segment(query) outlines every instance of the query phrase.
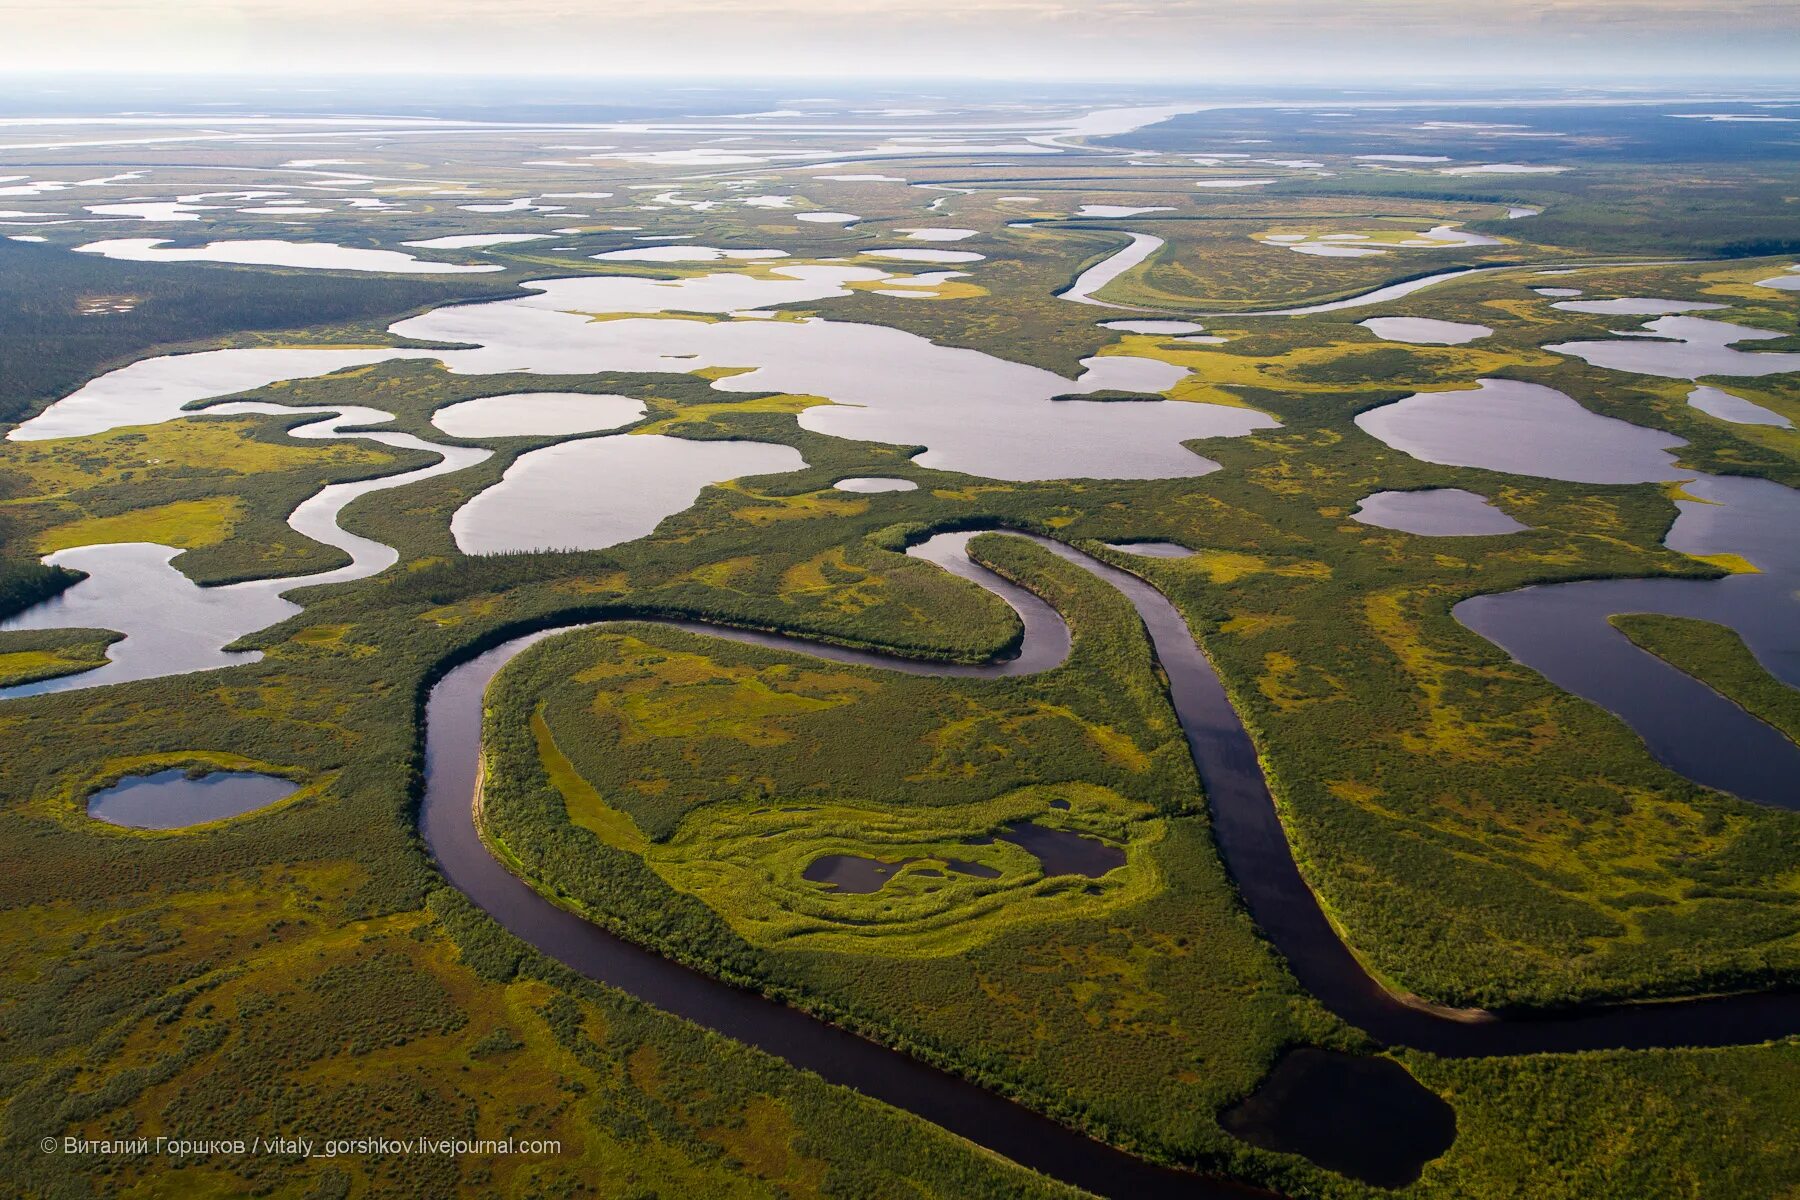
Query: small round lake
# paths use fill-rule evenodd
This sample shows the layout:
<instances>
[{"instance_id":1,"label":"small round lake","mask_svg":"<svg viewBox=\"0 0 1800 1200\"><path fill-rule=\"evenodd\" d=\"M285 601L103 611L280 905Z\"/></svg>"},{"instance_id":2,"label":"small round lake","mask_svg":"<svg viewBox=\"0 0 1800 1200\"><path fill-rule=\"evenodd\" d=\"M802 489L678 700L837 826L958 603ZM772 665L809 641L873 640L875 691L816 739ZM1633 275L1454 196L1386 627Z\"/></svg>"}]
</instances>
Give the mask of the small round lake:
<instances>
[{"instance_id":1,"label":"small round lake","mask_svg":"<svg viewBox=\"0 0 1800 1200\"><path fill-rule=\"evenodd\" d=\"M87 802L87 813L92 818L123 827L154 830L180 829L229 818L264 808L293 794L300 786L291 780L253 772L222 771L193 776L180 767L145 775L128 776L109 787L92 793Z\"/></svg>"},{"instance_id":2,"label":"small round lake","mask_svg":"<svg viewBox=\"0 0 1800 1200\"><path fill-rule=\"evenodd\" d=\"M450 235L426 239L402 242L404 246L431 249L457 249L480 248L548 239L555 235L536 233L490 233L478 234Z\"/></svg>"},{"instance_id":3,"label":"small round lake","mask_svg":"<svg viewBox=\"0 0 1800 1200\"><path fill-rule=\"evenodd\" d=\"M893 232L905 234L910 240L929 242L955 242L978 236L980 230L951 227L912 227L910 228L896 228Z\"/></svg>"},{"instance_id":4,"label":"small round lake","mask_svg":"<svg viewBox=\"0 0 1800 1200\"><path fill-rule=\"evenodd\" d=\"M1380 1187L1398 1188L1417 1180L1425 1164L1446 1152L1457 1137L1454 1110L1392 1059L1301 1047L1288 1052L1249 1097L1220 1115L1220 1125L1238 1138L1265 1149L1300 1155L1325 1168Z\"/></svg>"},{"instance_id":5,"label":"small round lake","mask_svg":"<svg viewBox=\"0 0 1800 1200\"><path fill-rule=\"evenodd\" d=\"M882 248L860 252L865 256L885 260L909 262L938 263L970 263L983 260L986 256L976 252L920 248Z\"/></svg>"},{"instance_id":6,"label":"small round lake","mask_svg":"<svg viewBox=\"0 0 1800 1200\"><path fill-rule=\"evenodd\" d=\"M1513 533L1529 528L1493 506L1485 497L1461 489L1441 488L1404 491L1382 491L1363 498L1351 519L1365 524L1425 536L1475 536Z\"/></svg>"},{"instance_id":7,"label":"small round lake","mask_svg":"<svg viewBox=\"0 0 1800 1200\"><path fill-rule=\"evenodd\" d=\"M636 247L595 254L589 257L599 261L612 261L666 263L732 261L754 261L787 258L788 252L775 249L734 249L690 244L680 245L657 245Z\"/></svg>"},{"instance_id":8,"label":"small round lake","mask_svg":"<svg viewBox=\"0 0 1800 1200\"><path fill-rule=\"evenodd\" d=\"M1124 218L1159 212L1171 212L1177 210L1171 206L1135 206L1100 204L1083 204L1074 215L1078 217L1091 218Z\"/></svg>"}]
</instances>

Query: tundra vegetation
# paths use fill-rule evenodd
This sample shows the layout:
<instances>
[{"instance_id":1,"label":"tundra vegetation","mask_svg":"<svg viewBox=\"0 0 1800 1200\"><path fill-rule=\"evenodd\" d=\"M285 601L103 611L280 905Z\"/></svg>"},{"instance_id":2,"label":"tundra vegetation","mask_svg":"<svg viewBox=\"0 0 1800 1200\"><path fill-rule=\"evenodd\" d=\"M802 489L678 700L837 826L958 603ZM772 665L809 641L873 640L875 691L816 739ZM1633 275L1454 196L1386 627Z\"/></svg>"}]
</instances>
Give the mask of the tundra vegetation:
<instances>
[{"instance_id":1,"label":"tundra vegetation","mask_svg":"<svg viewBox=\"0 0 1800 1200\"><path fill-rule=\"evenodd\" d=\"M152 354L228 346L388 345L396 319L567 274L757 276L904 243L899 227L958 226L984 260L900 297L885 282L779 308L779 318L877 323L1075 377L1082 358L1122 353L1186 367L1170 399L1257 408L1280 427L1190 445L1223 468L1198 479L1005 481L920 467L913 448L821 436L798 419L823 397L714 389L731 370L459 375L426 358L275 384L233 398L386 410L397 428L446 445L430 414L467 398L536 391L631 395L647 413L626 432L792 445L803 471L717 483L647 537L599 551L460 555L451 516L549 435L460 440L495 450L483 463L352 502L341 526L399 550L396 566L366 579L295 592L302 613L242 640L261 660L215 671L0 702L0 1054L7 1168L24 1194L939 1196L1071 1194L941 1130L582 979L501 930L437 875L417 838L422 700L448 667L522 630L603 619L526 651L487 696L482 829L503 861L556 902L677 959L841 1022L1140 1154L1325 1198L1377 1189L1229 1136L1217 1122L1295 1044L1381 1052L1302 990L1245 912L1212 842L1208 808L1138 619L1111 587L1020 538L982 536L972 552L1058 607L1075 637L1066 665L1003 680L911 676L726 642L653 622L688 617L948 662L981 662L1017 646L1018 620L996 597L900 550L934 529L1011 528L1060 539L1145 576L1177 603L1252 734L1301 870L1352 949L1388 985L1440 1004L1535 1007L1793 986L1800 977L1800 816L1705 789L1658 763L1624 723L1519 665L1450 616L1458 600L1533 584L1601 578L1716 578L1737 567L1665 548L1678 494L1669 483L1591 484L1427 463L1370 437L1353 418L1405 396L1507 378L1556 387L1591 411L1676 435L1680 470L1800 483L1800 432L1716 420L1686 403L1694 383L1604 370L1543 347L1640 328L1641 319L1557 310L1541 288L1724 304L1704 316L1781 334L1755 351L1795 351L1794 293L1763 285L1792 265L1792 151L1732 131L1725 150L1588 107L1557 113L1570 137L1532 148L1564 172L1449 176L1433 166L1380 170L1357 153L1518 162L1520 143L1386 124L1353 147L1328 122L1249 109L1196 114L1118 138L1146 156L886 155L837 169L906 179L828 181L817 168L755 162L756 190L797 196L791 208L746 205L731 176L625 161L532 166L531 193L611 191L527 218L458 207L516 197L528 138L441 132L370 152L399 175L432 161L460 191L385 217L218 214L204 238L280 237L384 248L446 235L558 228L557 240L417 253L506 271L443 277L120 262L68 251L85 233L46 225L47 245L0 241L0 420L22 421L103 371ZM1800 1187L1800 1045L1468 1059L1392 1055L1456 1110L1457 1141L1403 1196L1776 1196ZM299 575L346 561L285 522L322 485L416 469L428 456L359 439L293 440L300 417L204 415L73 438L0 442L0 615L18 612L75 581L38 560L65 547L148 540L181 549L174 565L199 584ZM557 1156L67 1160L38 1152L43 1135L233 1137L260 1130L560 1138ZM271 810L182 832L142 833L89 821L84 798L127 774L205 766L268 769L304 786ZM1795 738L1795 698L1728 629L1672 617L1624 615L1622 633ZM1474 490L1529 528L1498 537L1430 539L1351 520L1370 492L1433 487ZM113 632L0 630L0 685L66 675L102 660ZM1124 863L1098 876L1047 875L1032 853L992 835L1024 822L1104 841ZM781 248L787 260L629 264L589 256L641 244L631 227L708 246ZM1290 318L1250 316L1461 267L1493 267L1378 306ZM1392 344L1356 324L1372 314L1476 322L1495 332L1461 346ZM1101 293L1119 312L1056 296L1137 232L1165 245ZM1800 374L1709 381L1800 423ZM831 854L890 863L883 887L852 893L805 877ZM1219 344L1105 329L1102 321L1196 315ZM1268 137L1271 157L1329 167L1196 165L1210 147ZM1296 254L1270 235L1381 248L1357 258ZM856 495L831 486L854 475L908 479L916 491ZM1194 547L1190 558L1141 558L1107 548L1148 539ZM1496 244L1405 246L1447 224ZM1174 208L1121 219L1076 215L1083 203ZM184 191L243 180L205 166L182 173ZM1250 189L1195 189L1234 171L1278 180ZM794 220L808 209L857 213L845 226Z\"/></svg>"}]
</instances>

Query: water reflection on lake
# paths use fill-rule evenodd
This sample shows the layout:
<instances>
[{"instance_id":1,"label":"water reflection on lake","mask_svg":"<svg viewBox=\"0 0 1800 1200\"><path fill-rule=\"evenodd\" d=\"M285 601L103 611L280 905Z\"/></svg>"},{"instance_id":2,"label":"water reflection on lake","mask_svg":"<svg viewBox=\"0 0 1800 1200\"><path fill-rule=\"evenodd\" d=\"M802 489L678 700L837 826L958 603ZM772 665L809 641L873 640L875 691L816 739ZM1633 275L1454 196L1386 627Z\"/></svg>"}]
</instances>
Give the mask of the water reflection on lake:
<instances>
[{"instance_id":1,"label":"water reflection on lake","mask_svg":"<svg viewBox=\"0 0 1800 1200\"><path fill-rule=\"evenodd\" d=\"M130 776L89 796L86 807L89 817L109 823L138 829L167 830L204 824L264 808L294 793L300 785L288 779L252 772L218 771L191 777L185 769L175 768L144 775Z\"/></svg>"},{"instance_id":2,"label":"water reflection on lake","mask_svg":"<svg viewBox=\"0 0 1800 1200\"><path fill-rule=\"evenodd\" d=\"M798 451L784 445L736 440L700 441L657 435L622 435L559 443L521 456L509 467L501 481L485 489L456 512L451 525L459 549L472 555L531 550L582 550L603 548L649 535L664 518L691 507L705 486L741 477L795 471L806 465Z\"/></svg>"},{"instance_id":3,"label":"water reflection on lake","mask_svg":"<svg viewBox=\"0 0 1800 1200\"><path fill-rule=\"evenodd\" d=\"M835 892L847 894L868 894L878 891L898 872L918 859L880 860L853 855L835 854L821 856L809 864L802 873L802 878L809 882L829 885Z\"/></svg>"},{"instance_id":4,"label":"water reflection on lake","mask_svg":"<svg viewBox=\"0 0 1800 1200\"><path fill-rule=\"evenodd\" d=\"M985 879L999 878L1002 872L989 866L955 858L927 859L912 857L895 860L883 860L848 854L828 854L813 860L802 873L802 878L809 882L827 885L838 894L871 894L878 891L912 864L926 861L940 862L950 873ZM930 867L914 867L913 874L928 877L941 877L944 872Z\"/></svg>"},{"instance_id":5,"label":"water reflection on lake","mask_svg":"<svg viewBox=\"0 0 1800 1200\"><path fill-rule=\"evenodd\" d=\"M1357 415L1355 424L1380 441L1423 461L1589 483L1626 483L1672 479L1682 474L1667 449L1685 444L1681 438L1590 412L1570 397L1547 386L1511 380L1481 380L1475 389L1420 393Z\"/></svg>"},{"instance_id":6,"label":"water reflection on lake","mask_svg":"<svg viewBox=\"0 0 1800 1200\"><path fill-rule=\"evenodd\" d=\"M393 327L408 336L476 344L480 348L441 355L452 371L482 374L518 370L560 373L688 372L711 367L751 368L711 383L714 390L735 393L779 392L823 396L837 403L806 408L797 418L806 429L838 437L928 447L917 461L924 466L1013 480L1064 478L1161 478L1203 475L1217 466L1182 447L1182 440L1214 436L1239 436L1277 423L1255 410L1208 404L1165 402L1123 405L1052 398L1098 391L1162 392L1187 376L1186 368L1122 354L1087 359L1079 380L963 348L942 346L900 329L819 319L713 321L629 319L594 321L559 306L610 305L612 296L587 300L587 288L570 288L553 297L442 309Z\"/></svg>"},{"instance_id":7,"label":"water reflection on lake","mask_svg":"<svg viewBox=\"0 0 1800 1200\"><path fill-rule=\"evenodd\" d=\"M723 393L776 392L823 396L837 403L806 408L797 418L805 428L834 436L926 447L920 465L1012 480L1068 478L1165 478L1203 475L1218 465L1185 449L1184 440L1245 434L1278 425L1273 418L1247 408L1186 402L1123 404L1054 399L1096 392L1162 393L1187 376L1185 367L1125 354L1088 359L1078 380L972 350L940 345L900 329L819 319L788 320L594 319L593 314L686 312L729 313L848 295L847 283L891 279L879 268L805 264L769 268L766 276L714 274L669 280L619 276L548 280L527 285L531 294L510 300L444 307L393 325L395 335L473 347L456 350L231 350L147 360L98 378L13 433L15 437L63 436L178 416L184 403L272 382L392 358L433 357L457 374L646 372L688 373L705 368L749 368L710 385Z\"/></svg>"},{"instance_id":8,"label":"water reflection on lake","mask_svg":"<svg viewBox=\"0 0 1800 1200\"><path fill-rule=\"evenodd\" d=\"M1090 836L1028 822L1021 822L1005 828L990 837L971 839L969 845L988 845L997 840L1017 845L1038 859L1044 876L1076 875L1097 878L1126 864L1125 849Z\"/></svg>"},{"instance_id":9,"label":"water reflection on lake","mask_svg":"<svg viewBox=\"0 0 1800 1200\"><path fill-rule=\"evenodd\" d=\"M1374 317L1359 323L1383 340L1400 343L1438 345L1459 345L1491 335L1494 329L1483 325L1425 318L1403 317Z\"/></svg>"},{"instance_id":10,"label":"water reflection on lake","mask_svg":"<svg viewBox=\"0 0 1800 1200\"><path fill-rule=\"evenodd\" d=\"M1739 424L1766 425L1792 429L1793 425L1788 418L1750 401L1715 387L1701 386L1689 393L1688 402L1691 406L1716 418Z\"/></svg>"},{"instance_id":11,"label":"water reflection on lake","mask_svg":"<svg viewBox=\"0 0 1800 1200\"><path fill-rule=\"evenodd\" d=\"M1695 380L1707 376L1757 377L1800 370L1800 352L1752 352L1735 348L1735 343L1779 339L1783 334L1699 317L1665 316L1644 325L1644 332L1653 336L1633 336L1601 341L1577 341L1546 346L1549 351L1578 357L1597 367L1668 378Z\"/></svg>"},{"instance_id":12,"label":"water reflection on lake","mask_svg":"<svg viewBox=\"0 0 1800 1200\"><path fill-rule=\"evenodd\" d=\"M340 529L338 515L357 497L462 469L490 456L491 450L475 447L438 446L408 434L382 430L346 435L343 430L392 420L389 412L353 406L301 409L261 403L227 403L208 411L228 415L314 415L322 418L288 431L296 439L328 439L352 436L396 447L434 452L442 457L430 466L372 479L327 485L297 507L287 523L304 536L342 550L351 558L347 565L311 575L202 587L171 565L179 549L152 543L121 543L72 547L49 556L45 561L85 572L88 577L53 597L0 622L0 630L80 628L112 629L126 636L108 648L109 662L93 670L0 689L0 699L75 689L258 661L261 652L223 649L241 637L275 624L302 611L284 595L300 587L352 581L383 571L399 558L393 547Z\"/></svg>"},{"instance_id":13,"label":"water reflection on lake","mask_svg":"<svg viewBox=\"0 0 1800 1200\"><path fill-rule=\"evenodd\" d=\"M1190 557L1196 552L1187 546L1167 541L1141 541L1137 542L1113 542L1105 543L1109 548L1127 553L1149 557L1166 558L1181 558Z\"/></svg>"},{"instance_id":14,"label":"water reflection on lake","mask_svg":"<svg viewBox=\"0 0 1800 1200\"><path fill-rule=\"evenodd\" d=\"M441 408L432 415L432 425L448 435L466 438L569 434L614 429L642 418L646 411L641 401L621 395L577 393L518 393L472 399Z\"/></svg>"},{"instance_id":15,"label":"water reflection on lake","mask_svg":"<svg viewBox=\"0 0 1800 1200\"><path fill-rule=\"evenodd\" d=\"M1800 747L1719 693L1634 645L1607 620L1616 613L1657 613L1711 621L1735 629L1764 668L1787 685L1800 688L1800 539L1800 492L1760 478L1719 476L1684 482L1679 516L1665 541L1670 548L1689 555L1739 555L1758 569L1713 580L1663 579L1598 580L1539 586L1465 600L1453 609L1457 619L1554 683L1615 713L1640 735L1656 758L1697 782L1780 808L1800 808Z\"/></svg>"},{"instance_id":16,"label":"water reflection on lake","mask_svg":"<svg viewBox=\"0 0 1800 1200\"><path fill-rule=\"evenodd\" d=\"M1205 325L1196 322L1179 320L1144 319L1146 320L1123 320L1103 322L1102 328L1123 332L1142 334L1160 334L1177 335L1203 332Z\"/></svg>"},{"instance_id":17,"label":"water reflection on lake","mask_svg":"<svg viewBox=\"0 0 1800 1200\"><path fill-rule=\"evenodd\" d=\"M1096 294L1108 284L1146 260L1165 244L1163 239L1145 234L1131 234L1127 245L1080 274L1069 287L1058 294L1064 299L1083 304L1114 308L1128 308L1132 306L1112 304L1097 298Z\"/></svg>"},{"instance_id":18,"label":"water reflection on lake","mask_svg":"<svg viewBox=\"0 0 1800 1200\"><path fill-rule=\"evenodd\" d=\"M1235 1136L1266 1149L1302 1155L1320 1166L1383 1188L1399 1188L1418 1178L1425 1164L1448 1150L1456 1137L1455 1112L1392 1059L1302 1047L1289 1051L1249 1097L1221 1114L1219 1123Z\"/></svg>"},{"instance_id":19,"label":"water reflection on lake","mask_svg":"<svg viewBox=\"0 0 1800 1200\"><path fill-rule=\"evenodd\" d=\"M1405 491L1383 491L1364 497L1351 518L1365 524L1426 536L1471 536L1507 534L1528 528L1493 506L1485 497L1461 489L1434 488Z\"/></svg>"},{"instance_id":20,"label":"water reflection on lake","mask_svg":"<svg viewBox=\"0 0 1800 1200\"><path fill-rule=\"evenodd\" d=\"M1676 438L1588 412L1559 391L1514 381L1487 381L1476 391L1426 393L1362 414L1356 423L1388 444L1429 461L1594 483L1627 483L1686 479L1678 517L1665 540L1670 549L1696 557L1739 556L1758 569L1713 580L1666 578L1578 581L1473 597L1453 609L1458 620L1558 686L1608 709L1634 729L1657 759L1697 782L1761 803L1800 809L1800 746L1709 687L1630 643L1607 619L1618 613L1650 612L1712 621L1735 629L1766 669L1788 685L1800 687L1800 539L1800 493L1763 478L1701 475L1677 466L1664 447L1682 444Z\"/></svg>"},{"instance_id":21,"label":"water reflection on lake","mask_svg":"<svg viewBox=\"0 0 1800 1200\"><path fill-rule=\"evenodd\" d=\"M707 262L726 260L752 261L788 258L788 252L775 249L735 249L689 244L677 245L658 245L634 247L595 254L589 257L599 261L670 263Z\"/></svg>"},{"instance_id":22,"label":"water reflection on lake","mask_svg":"<svg viewBox=\"0 0 1800 1200\"><path fill-rule=\"evenodd\" d=\"M1696 311L1726 309L1728 305L1715 303L1647 298L1617 298L1619 299L1571 301L1556 303L1551 306L1560 310L1589 314L1614 315L1670 315Z\"/></svg>"},{"instance_id":23,"label":"water reflection on lake","mask_svg":"<svg viewBox=\"0 0 1800 1200\"><path fill-rule=\"evenodd\" d=\"M129 261L159 263L211 262L324 270L414 274L488 273L507 269L501 264L468 265L422 260L404 252L353 247L324 243L306 243L269 239L212 242L199 247L181 248L167 246L168 239L107 239L76 247L76 251Z\"/></svg>"}]
</instances>

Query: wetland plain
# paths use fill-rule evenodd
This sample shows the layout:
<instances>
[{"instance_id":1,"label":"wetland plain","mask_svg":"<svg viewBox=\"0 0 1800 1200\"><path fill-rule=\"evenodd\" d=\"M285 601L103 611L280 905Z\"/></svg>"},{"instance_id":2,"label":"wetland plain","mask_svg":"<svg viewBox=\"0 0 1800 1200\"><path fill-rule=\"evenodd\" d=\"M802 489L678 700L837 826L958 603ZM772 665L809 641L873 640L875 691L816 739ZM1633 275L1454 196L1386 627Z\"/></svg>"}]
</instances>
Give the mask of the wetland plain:
<instances>
[{"instance_id":1,"label":"wetland plain","mask_svg":"<svg viewBox=\"0 0 1800 1200\"><path fill-rule=\"evenodd\" d=\"M1547 1197L1778 1196L1800 1186L1800 716L1800 380L1792 127L1709 97L1419 94L799 96L748 86L603 103L382 107L319 99L223 118L200 102L17 118L0 153L0 851L8 1172L22 1194ZM45 1155L38 1141L166 1128L227 1139L242 1124L324 1134L354 1113L371 1133L554 1138L554 1153L322 1158Z\"/></svg>"}]
</instances>

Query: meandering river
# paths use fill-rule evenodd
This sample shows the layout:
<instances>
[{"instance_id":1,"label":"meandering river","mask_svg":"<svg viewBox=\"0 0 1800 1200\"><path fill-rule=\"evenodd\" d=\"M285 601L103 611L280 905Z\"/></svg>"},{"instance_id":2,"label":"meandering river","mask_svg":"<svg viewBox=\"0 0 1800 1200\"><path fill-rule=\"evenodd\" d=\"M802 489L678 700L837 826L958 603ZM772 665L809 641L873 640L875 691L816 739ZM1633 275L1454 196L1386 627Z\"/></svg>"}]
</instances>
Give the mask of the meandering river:
<instances>
[{"instance_id":1,"label":"meandering river","mask_svg":"<svg viewBox=\"0 0 1800 1200\"><path fill-rule=\"evenodd\" d=\"M419 819L427 846L449 881L510 931L575 969L662 1007L915 1113L1017 1161L1105 1196L1245 1195L1226 1183L1159 1168L1129 1157L960 1080L786 1007L670 962L557 907L506 871L481 843L473 814L484 690L501 668L530 644L585 623L527 632L450 669L430 691L425 720L426 783ZM1800 993L1772 992L1513 1017L1429 1008L1392 993L1371 977L1333 929L1298 870L1250 738L1217 676L1174 604L1147 581L1052 540L1023 534L1119 590L1131 601L1149 633L1207 796L1220 852L1251 914L1303 986L1336 1013L1383 1043L1458 1057L1660 1046L1716 1046L1758 1042L1800 1032ZM1066 623L1046 602L974 564L965 553L971 532L936 535L908 551L993 591L1017 610L1026 630L1018 657L984 666L948 666L777 635L681 621L666 622L686 630L835 661L920 674L979 676L1047 670L1065 661L1070 643ZM1412 1131L1390 1130L1396 1153L1404 1155Z\"/></svg>"}]
</instances>

